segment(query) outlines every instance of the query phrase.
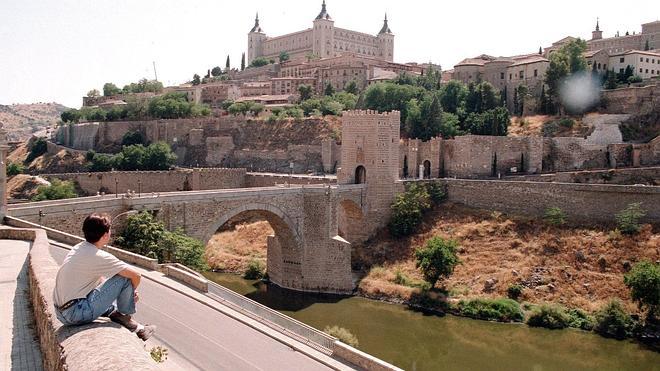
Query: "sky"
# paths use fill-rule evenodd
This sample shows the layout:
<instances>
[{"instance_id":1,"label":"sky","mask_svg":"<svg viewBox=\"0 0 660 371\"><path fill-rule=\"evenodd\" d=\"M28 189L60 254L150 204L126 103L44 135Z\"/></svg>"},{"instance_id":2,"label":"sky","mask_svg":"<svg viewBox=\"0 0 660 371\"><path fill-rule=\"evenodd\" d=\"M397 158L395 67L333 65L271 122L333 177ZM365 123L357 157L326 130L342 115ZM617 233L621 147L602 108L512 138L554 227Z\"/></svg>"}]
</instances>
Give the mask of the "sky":
<instances>
[{"instance_id":1,"label":"sky","mask_svg":"<svg viewBox=\"0 0 660 371\"><path fill-rule=\"evenodd\" d=\"M203 76L210 67L223 66L229 54L232 67L239 67L242 53L247 51L247 34L254 24L255 13L259 12L260 24L268 36L276 36L309 28L321 7L321 1L267 0L236 1L206 0L0 0L0 104L47 102L58 102L70 107L79 107L85 94L93 88L101 90L104 82L113 82L119 87L142 78L153 78L155 61L158 79L166 85L176 85L190 80L195 72ZM560 0L548 1L473 0L469 1L375 0L327 0L327 9L338 27L374 34L380 30L386 11L390 27L395 35L394 62L433 62L448 70L464 58L484 54L503 56L535 52L568 35L589 39L598 16L605 38L617 33L640 32L642 23L658 20L660 16L660 1L640 0L624 10L621 2Z\"/></svg>"}]
</instances>

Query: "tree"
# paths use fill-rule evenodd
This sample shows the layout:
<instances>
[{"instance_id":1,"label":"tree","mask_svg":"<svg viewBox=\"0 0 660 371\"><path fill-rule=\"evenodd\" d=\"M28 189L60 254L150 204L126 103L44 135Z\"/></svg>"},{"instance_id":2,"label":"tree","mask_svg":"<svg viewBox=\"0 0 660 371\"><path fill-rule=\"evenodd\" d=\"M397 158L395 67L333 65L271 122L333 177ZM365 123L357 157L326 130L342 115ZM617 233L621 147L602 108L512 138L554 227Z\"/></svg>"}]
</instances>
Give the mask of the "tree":
<instances>
[{"instance_id":1,"label":"tree","mask_svg":"<svg viewBox=\"0 0 660 371\"><path fill-rule=\"evenodd\" d=\"M358 99L357 95L344 91L342 92L337 92L332 96L332 100L342 104L344 110L350 110L355 109Z\"/></svg>"},{"instance_id":2,"label":"tree","mask_svg":"<svg viewBox=\"0 0 660 371\"><path fill-rule=\"evenodd\" d=\"M100 92L96 89L93 89L89 91L88 90L87 97L98 97L100 96Z\"/></svg>"},{"instance_id":3,"label":"tree","mask_svg":"<svg viewBox=\"0 0 660 371\"><path fill-rule=\"evenodd\" d=\"M654 318L660 315L660 263L653 263L649 261L643 261L636 264L629 273L624 276L624 283L631 291L631 298L636 301L641 309L645 307L648 311L649 317Z\"/></svg>"},{"instance_id":4,"label":"tree","mask_svg":"<svg viewBox=\"0 0 660 371\"><path fill-rule=\"evenodd\" d=\"M62 181L58 179L53 179L50 185L38 187L36 195L32 199L32 201L54 200L72 198L78 197L77 196L74 185L72 181Z\"/></svg>"},{"instance_id":5,"label":"tree","mask_svg":"<svg viewBox=\"0 0 660 371\"><path fill-rule=\"evenodd\" d=\"M137 144L141 144L144 145L145 143L144 137L142 135L139 131L128 131L123 135L122 142L122 146L128 146Z\"/></svg>"},{"instance_id":6,"label":"tree","mask_svg":"<svg viewBox=\"0 0 660 371\"><path fill-rule=\"evenodd\" d=\"M335 92L335 90L331 83L328 82L325 87L324 91L324 95L327 96L332 96Z\"/></svg>"},{"instance_id":7,"label":"tree","mask_svg":"<svg viewBox=\"0 0 660 371\"><path fill-rule=\"evenodd\" d=\"M62 113L60 117L63 122L67 123L69 122L73 123L77 123L80 121L81 117L80 111L76 109L69 109L69 110L62 112Z\"/></svg>"},{"instance_id":8,"label":"tree","mask_svg":"<svg viewBox=\"0 0 660 371\"><path fill-rule=\"evenodd\" d=\"M201 83L200 76L198 74L194 74L193 76L192 83L194 85L199 85Z\"/></svg>"},{"instance_id":9,"label":"tree","mask_svg":"<svg viewBox=\"0 0 660 371\"><path fill-rule=\"evenodd\" d=\"M453 271L456 265L460 263L456 250L458 245L457 241L446 239L439 237L432 237L426 244L425 248L420 248L415 251L416 267L421 269L424 279L431 284L432 288L436 283L441 277L449 277Z\"/></svg>"},{"instance_id":10,"label":"tree","mask_svg":"<svg viewBox=\"0 0 660 371\"><path fill-rule=\"evenodd\" d=\"M539 46L538 54L541 55L542 55L542 48L543 47Z\"/></svg>"},{"instance_id":11,"label":"tree","mask_svg":"<svg viewBox=\"0 0 660 371\"><path fill-rule=\"evenodd\" d=\"M241 62L241 70L242 72L245 68L246 67L245 62L245 53L242 53Z\"/></svg>"},{"instance_id":12,"label":"tree","mask_svg":"<svg viewBox=\"0 0 660 371\"><path fill-rule=\"evenodd\" d=\"M606 73L605 82L605 88L608 89L616 89L618 86L617 75L612 71L608 70Z\"/></svg>"},{"instance_id":13,"label":"tree","mask_svg":"<svg viewBox=\"0 0 660 371\"><path fill-rule=\"evenodd\" d=\"M641 207L641 202L629 204L626 208L615 215L616 222L619 230L623 233L632 235L638 232L641 228L639 221L647 214Z\"/></svg>"},{"instance_id":14,"label":"tree","mask_svg":"<svg viewBox=\"0 0 660 371\"><path fill-rule=\"evenodd\" d=\"M458 110L461 106L467 94L467 90L465 86L460 81L452 80L443 86L441 93L441 104L444 110L448 112L456 114Z\"/></svg>"},{"instance_id":15,"label":"tree","mask_svg":"<svg viewBox=\"0 0 660 371\"><path fill-rule=\"evenodd\" d=\"M256 58L251 62L250 67L259 67L264 66L269 64L269 61L266 59L262 57L258 57L260 58Z\"/></svg>"},{"instance_id":16,"label":"tree","mask_svg":"<svg viewBox=\"0 0 660 371\"><path fill-rule=\"evenodd\" d=\"M149 145L144 152L144 157L142 167L145 170L153 171L154 170L168 170L175 164L177 157L172 151L169 145L164 142L157 142Z\"/></svg>"},{"instance_id":17,"label":"tree","mask_svg":"<svg viewBox=\"0 0 660 371\"><path fill-rule=\"evenodd\" d=\"M212 68L210 74L214 77L220 76L222 73L222 69L218 66L216 66Z\"/></svg>"},{"instance_id":18,"label":"tree","mask_svg":"<svg viewBox=\"0 0 660 371\"><path fill-rule=\"evenodd\" d=\"M279 62L281 63L289 60L290 58L289 52L283 51L279 53Z\"/></svg>"},{"instance_id":19,"label":"tree","mask_svg":"<svg viewBox=\"0 0 660 371\"><path fill-rule=\"evenodd\" d=\"M311 98L312 96L313 91L313 87L310 85L305 84L301 84L298 88L298 92L300 96L300 101L302 102L307 100Z\"/></svg>"},{"instance_id":20,"label":"tree","mask_svg":"<svg viewBox=\"0 0 660 371\"><path fill-rule=\"evenodd\" d=\"M119 169L129 171L142 170L145 157L146 150L144 146L140 144L123 147L121 152L115 156L115 164Z\"/></svg>"},{"instance_id":21,"label":"tree","mask_svg":"<svg viewBox=\"0 0 660 371\"><path fill-rule=\"evenodd\" d=\"M583 55L586 48L586 41L579 39L571 41L550 55L550 63L545 76L545 83L548 87L548 94L554 105L558 103L561 85L566 77L572 74L585 70L587 65L586 60Z\"/></svg>"},{"instance_id":22,"label":"tree","mask_svg":"<svg viewBox=\"0 0 660 371\"><path fill-rule=\"evenodd\" d=\"M359 89L357 85L357 82L353 79L348 83L344 89L344 91L351 94L358 95L359 93Z\"/></svg>"},{"instance_id":23,"label":"tree","mask_svg":"<svg viewBox=\"0 0 660 371\"><path fill-rule=\"evenodd\" d=\"M225 67L227 71L230 69L230 59L229 55L227 55Z\"/></svg>"},{"instance_id":24,"label":"tree","mask_svg":"<svg viewBox=\"0 0 660 371\"><path fill-rule=\"evenodd\" d=\"M108 82L103 85L103 95L106 96L112 96L116 95L121 94L122 90L118 88L115 84Z\"/></svg>"}]
</instances>

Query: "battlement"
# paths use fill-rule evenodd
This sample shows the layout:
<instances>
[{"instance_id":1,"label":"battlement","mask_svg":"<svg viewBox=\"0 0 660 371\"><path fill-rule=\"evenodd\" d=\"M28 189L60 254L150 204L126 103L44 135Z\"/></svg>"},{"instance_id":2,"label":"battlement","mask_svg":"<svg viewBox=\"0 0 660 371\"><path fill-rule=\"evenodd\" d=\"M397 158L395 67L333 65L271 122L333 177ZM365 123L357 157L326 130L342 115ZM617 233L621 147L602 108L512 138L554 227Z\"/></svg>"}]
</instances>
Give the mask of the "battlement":
<instances>
[{"instance_id":1,"label":"battlement","mask_svg":"<svg viewBox=\"0 0 660 371\"><path fill-rule=\"evenodd\" d=\"M378 117L387 118L391 118L395 117L400 120L400 112L395 110L396 111L384 112L379 112L375 110L349 110L343 112L342 115L343 118L348 118L357 117L364 118L365 116Z\"/></svg>"}]
</instances>

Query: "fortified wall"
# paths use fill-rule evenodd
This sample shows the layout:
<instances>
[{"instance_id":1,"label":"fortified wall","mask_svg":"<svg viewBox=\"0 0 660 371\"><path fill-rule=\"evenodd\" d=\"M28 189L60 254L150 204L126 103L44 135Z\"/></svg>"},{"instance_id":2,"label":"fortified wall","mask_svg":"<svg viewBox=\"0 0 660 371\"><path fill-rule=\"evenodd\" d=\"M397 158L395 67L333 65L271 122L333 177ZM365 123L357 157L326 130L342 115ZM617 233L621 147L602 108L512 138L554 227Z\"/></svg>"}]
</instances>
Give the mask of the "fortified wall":
<instances>
[{"instance_id":1,"label":"fortified wall","mask_svg":"<svg viewBox=\"0 0 660 371\"><path fill-rule=\"evenodd\" d=\"M628 87L602 91L602 100L605 107L600 110L605 113L614 113L645 114L660 109L660 84L655 84L642 87Z\"/></svg>"},{"instance_id":2,"label":"fortified wall","mask_svg":"<svg viewBox=\"0 0 660 371\"><path fill-rule=\"evenodd\" d=\"M127 132L140 132L148 142L163 141L171 145L178 157L178 165L199 166L245 167L252 171L290 172L293 163L293 173L321 172L327 163L326 171L330 172L338 157L338 147L329 143L323 144L323 138L329 138L334 135L332 124L324 119L315 119L311 118L300 121L287 121L267 122L241 117L220 116L185 119L134 121L96 122L62 126L56 131L55 140L58 144L77 150L115 153L120 150L122 139Z\"/></svg>"},{"instance_id":3,"label":"fortified wall","mask_svg":"<svg viewBox=\"0 0 660 371\"><path fill-rule=\"evenodd\" d=\"M130 190L137 193L168 192L263 187L268 187L286 184L335 184L335 179L331 177L323 177L298 175L290 176L282 174L258 173L247 173L245 168L195 168L193 169L178 169L166 171L121 171L90 173L73 173L45 174L41 176L51 179L74 181L86 195L95 195L99 193L124 193Z\"/></svg>"}]
</instances>

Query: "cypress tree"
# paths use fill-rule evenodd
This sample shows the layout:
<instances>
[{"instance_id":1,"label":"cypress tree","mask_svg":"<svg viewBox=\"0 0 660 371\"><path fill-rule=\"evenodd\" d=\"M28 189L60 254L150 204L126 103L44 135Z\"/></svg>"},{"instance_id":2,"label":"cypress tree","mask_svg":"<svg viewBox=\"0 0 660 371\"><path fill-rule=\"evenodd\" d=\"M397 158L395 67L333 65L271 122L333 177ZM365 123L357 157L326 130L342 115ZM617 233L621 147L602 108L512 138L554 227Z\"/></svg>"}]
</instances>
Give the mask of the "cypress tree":
<instances>
[{"instance_id":1,"label":"cypress tree","mask_svg":"<svg viewBox=\"0 0 660 371\"><path fill-rule=\"evenodd\" d=\"M227 55L226 62L226 69L229 70L230 68L230 59L229 55Z\"/></svg>"},{"instance_id":2,"label":"cypress tree","mask_svg":"<svg viewBox=\"0 0 660 371\"><path fill-rule=\"evenodd\" d=\"M242 72L245 68L245 53L242 53L241 64L241 70Z\"/></svg>"}]
</instances>

